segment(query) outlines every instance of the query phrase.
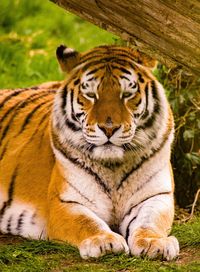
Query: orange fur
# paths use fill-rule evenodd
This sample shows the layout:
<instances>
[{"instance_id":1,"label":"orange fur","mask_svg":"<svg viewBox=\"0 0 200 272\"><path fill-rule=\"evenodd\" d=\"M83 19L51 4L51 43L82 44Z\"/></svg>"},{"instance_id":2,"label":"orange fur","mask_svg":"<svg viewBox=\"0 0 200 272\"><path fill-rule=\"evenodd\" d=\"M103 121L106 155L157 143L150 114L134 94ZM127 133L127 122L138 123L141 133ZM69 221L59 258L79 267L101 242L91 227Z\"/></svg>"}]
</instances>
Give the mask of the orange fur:
<instances>
[{"instance_id":1,"label":"orange fur","mask_svg":"<svg viewBox=\"0 0 200 272\"><path fill-rule=\"evenodd\" d=\"M47 189L55 159L50 145L49 132L49 117L54 95L50 94L46 97L39 99L38 103L45 103L32 120L31 123L23 133L20 133L20 128L25 115L32 110L38 104L30 103L29 107L21 110L17 117L13 122L12 126L6 139L2 140L0 151L2 152L5 147L5 154L0 163L0 183L5 195L8 190L10 183L10 181L16 166L19 174L15 183L15 197L21 202L30 204L32 206L38 206L38 212L42 217L46 218L47 194ZM2 115L6 114L6 110L13 107L19 101L24 101L28 96L30 96L36 92L39 94L43 92L47 92L47 88L34 91L30 90L29 92L25 93L22 92L17 99L8 103ZM7 118L10 120L4 120L3 125L8 125L12 118ZM39 125L41 118L46 115L45 120ZM33 136L35 132L37 134Z\"/></svg>"},{"instance_id":2,"label":"orange fur","mask_svg":"<svg viewBox=\"0 0 200 272\"><path fill-rule=\"evenodd\" d=\"M173 217L173 209L165 210L154 214L154 229L141 227L131 233L134 222L134 217L126 220L134 210L134 198L129 202L130 208L123 202L131 200L134 193L143 188L137 184L136 188L130 186L130 189L126 187L126 178L131 180L132 170L136 170L141 161L148 164L148 156L150 161L152 154L150 153L140 161L140 148L134 159L129 157L129 145L123 152L121 146L131 143L133 130L131 126L137 119L134 115L145 96L145 86L149 87L155 78L146 66L152 67L156 63L129 48L124 48L116 47L100 47L83 54L61 46L57 51L58 59L64 71L72 71L66 81L45 83L28 89L0 91L0 197L4 198L0 203L0 221L2 215L12 202L17 205L13 210L17 209L19 202L28 212L30 207L34 209L36 216L44 222L46 238L67 242L79 247L82 257L97 257L108 252L128 252L128 244L132 253L137 255L141 253L139 249L146 250L147 255L152 256L156 254L154 250L164 251L166 237L171 226ZM97 156L104 156L104 152L98 154L98 147L110 147L114 154L119 154L119 160L108 166L102 161L99 165L97 160L86 157L83 151L75 148L63 140L65 127L56 122L52 117L55 112L60 110L66 113L66 104L75 97L86 114L85 121L87 125L84 132L95 133L95 125L100 128L96 138L104 136L110 139L120 127L118 142L111 145L109 141L97 145ZM87 69L88 62L94 70L93 64L97 62L94 80L101 77L101 83L98 87L98 99L92 100L86 98L86 93L79 91L81 87L80 79ZM103 68L99 69L108 57L115 60L117 53L126 60L131 59L127 69L134 69L134 75L120 64L117 68L107 63ZM173 130L173 118L170 108L166 119L167 123L159 140L164 146ZM170 185L162 190L149 192L146 191L136 206L157 195L166 198L171 196ZM113 232L109 226L110 222L119 223L119 230L123 212L125 220L121 223L126 224L127 244L123 237ZM78 131L73 123L78 123L78 118L72 111L71 105L73 124L64 113L60 119L71 124L71 130ZM124 70L135 79L129 83L129 89L118 81L123 78ZM85 177L75 175L70 179L69 171L74 166L75 171L84 171ZM92 193L92 200L82 194L90 189L91 182L95 183ZM162 170L158 169L144 177L147 182ZM56 97L60 108L54 107L54 113L52 109L56 91L61 95ZM122 99L121 95L127 89L133 99ZM88 187L84 188L83 193L78 191L81 187L84 177ZM121 153L127 151L124 166L122 164ZM68 90L73 90L68 101L64 99ZM119 177L115 184L115 175L114 170L119 164L120 166L116 173ZM9 223L13 215L6 221L8 233L11 227ZM170 168L172 187L174 191L174 185L172 169ZM23 211L17 220L20 226L23 217ZM79 187L74 189L70 183L77 183ZM101 205L107 209L108 204L110 205L108 211L102 211ZM128 199L123 199L123 188L126 195ZM103 197L99 200L99 196L94 197L97 192ZM152 148L152 152L157 152L157 146ZM122 204L124 210L118 207L118 202ZM135 180L140 179L138 170ZM111 69L116 69L114 78ZM173 253L168 258L173 258L177 254ZM76 88L75 82L79 82L80 86ZM90 139L89 144L96 135L92 135ZM72 153L75 157L66 157ZM134 92L134 85L139 88ZM124 182L121 187L117 183ZM135 62L142 62L143 66ZM156 89L152 85L152 92ZM90 58L94 59L91 65ZM76 202L76 196L80 201ZM130 139L125 142L124 138ZM66 198L62 199L63 194ZM109 153L109 149L105 152Z\"/></svg>"},{"instance_id":3,"label":"orange fur","mask_svg":"<svg viewBox=\"0 0 200 272\"><path fill-rule=\"evenodd\" d=\"M63 190L63 188L67 189L66 180L61 176L62 171L60 166L57 163L54 167L49 187L48 198L48 235L50 239L54 239L62 241L67 241L73 244L78 246L83 240L88 238L88 237L96 235L102 233L98 228L97 224L88 217L79 213L74 213L70 210L74 203L64 203L60 202L59 197L60 194Z\"/></svg>"}]
</instances>

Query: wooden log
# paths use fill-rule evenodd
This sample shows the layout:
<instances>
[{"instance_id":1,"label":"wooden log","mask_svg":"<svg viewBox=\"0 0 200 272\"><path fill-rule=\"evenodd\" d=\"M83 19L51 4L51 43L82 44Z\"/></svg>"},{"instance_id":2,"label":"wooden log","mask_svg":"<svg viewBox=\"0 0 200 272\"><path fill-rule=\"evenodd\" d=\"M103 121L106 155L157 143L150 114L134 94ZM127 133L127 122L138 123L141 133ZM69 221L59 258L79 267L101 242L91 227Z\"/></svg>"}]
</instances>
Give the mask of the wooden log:
<instances>
[{"instance_id":1,"label":"wooden log","mask_svg":"<svg viewBox=\"0 0 200 272\"><path fill-rule=\"evenodd\" d=\"M141 51L157 59L168 67L177 66L183 67L188 70L196 74L200 74L200 1L198 0L147 0L90 0L50 0L69 11L119 36L124 40L128 41Z\"/></svg>"}]
</instances>

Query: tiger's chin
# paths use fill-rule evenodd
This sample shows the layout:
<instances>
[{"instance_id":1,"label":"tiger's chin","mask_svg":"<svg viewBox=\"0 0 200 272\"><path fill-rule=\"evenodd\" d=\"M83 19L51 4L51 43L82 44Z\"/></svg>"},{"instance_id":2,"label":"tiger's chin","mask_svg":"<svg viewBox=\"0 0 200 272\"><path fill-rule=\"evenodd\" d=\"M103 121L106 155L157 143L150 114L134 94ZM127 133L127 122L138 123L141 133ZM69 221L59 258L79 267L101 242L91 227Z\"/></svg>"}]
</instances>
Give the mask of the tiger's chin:
<instances>
[{"instance_id":1,"label":"tiger's chin","mask_svg":"<svg viewBox=\"0 0 200 272\"><path fill-rule=\"evenodd\" d=\"M96 160L99 160L103 162L118 163L122 162L124 155L124 151L121 147L110 144L111 145L106 145L98 146L93 149L92 157Z\"/></svg>"}]
</instances>

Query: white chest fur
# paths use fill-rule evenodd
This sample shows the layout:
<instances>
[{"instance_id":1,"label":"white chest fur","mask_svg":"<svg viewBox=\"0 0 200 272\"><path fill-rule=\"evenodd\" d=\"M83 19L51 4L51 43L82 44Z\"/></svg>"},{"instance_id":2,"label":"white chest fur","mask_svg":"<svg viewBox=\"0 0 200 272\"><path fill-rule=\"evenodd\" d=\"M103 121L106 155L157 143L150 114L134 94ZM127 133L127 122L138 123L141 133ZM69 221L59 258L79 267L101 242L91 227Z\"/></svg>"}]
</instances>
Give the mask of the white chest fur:
<instances>
[{"instance_id":1,"label":"white chest fur","mask_svg":"<svg viewBox=\"0 0 200 272\"><path fill-rule=\"evenodd\" d=\"M118 224L130 208L131 207L137 205L150 197L164 192L170 192L172 189L169 166L170 148L170 141L158 152L151 157L141 163L140 167L137 167L131 171L132 167L131 165L122 167L117 170L113 170L106 168L94 163L91 164L91 169L87 166L81 168L81 164L75 164L69 159L63 156L58 150L54 150L56 157L61 163L64 169L64 176L66 180L66 189L61 193L60 198L64 201L72 201L80 203L91 210L108 224Z\"/></svg>"}]
</instances>

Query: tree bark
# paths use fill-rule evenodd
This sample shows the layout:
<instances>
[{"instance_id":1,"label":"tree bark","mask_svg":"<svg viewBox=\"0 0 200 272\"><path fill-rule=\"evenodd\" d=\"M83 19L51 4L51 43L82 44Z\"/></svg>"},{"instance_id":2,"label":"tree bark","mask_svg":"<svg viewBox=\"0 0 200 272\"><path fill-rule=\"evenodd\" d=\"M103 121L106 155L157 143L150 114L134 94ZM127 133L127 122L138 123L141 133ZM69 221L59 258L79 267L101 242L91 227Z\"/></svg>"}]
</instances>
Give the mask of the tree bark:
<instances>
[{"instance_id":1,"label":"tree bark","mask_svg":"<svg viewBox=\"0 0 200 272\"><path fill-rule=\"evenodd\" d=\"M119 36L124 40L127 40L141 51L157 59L168 67L172 67L176 65L183 67L195 74L200 74L200 1L198 0L147 0L98 0L50 0L53 2L87 20Z\"/></svg>"}]
</instances>

